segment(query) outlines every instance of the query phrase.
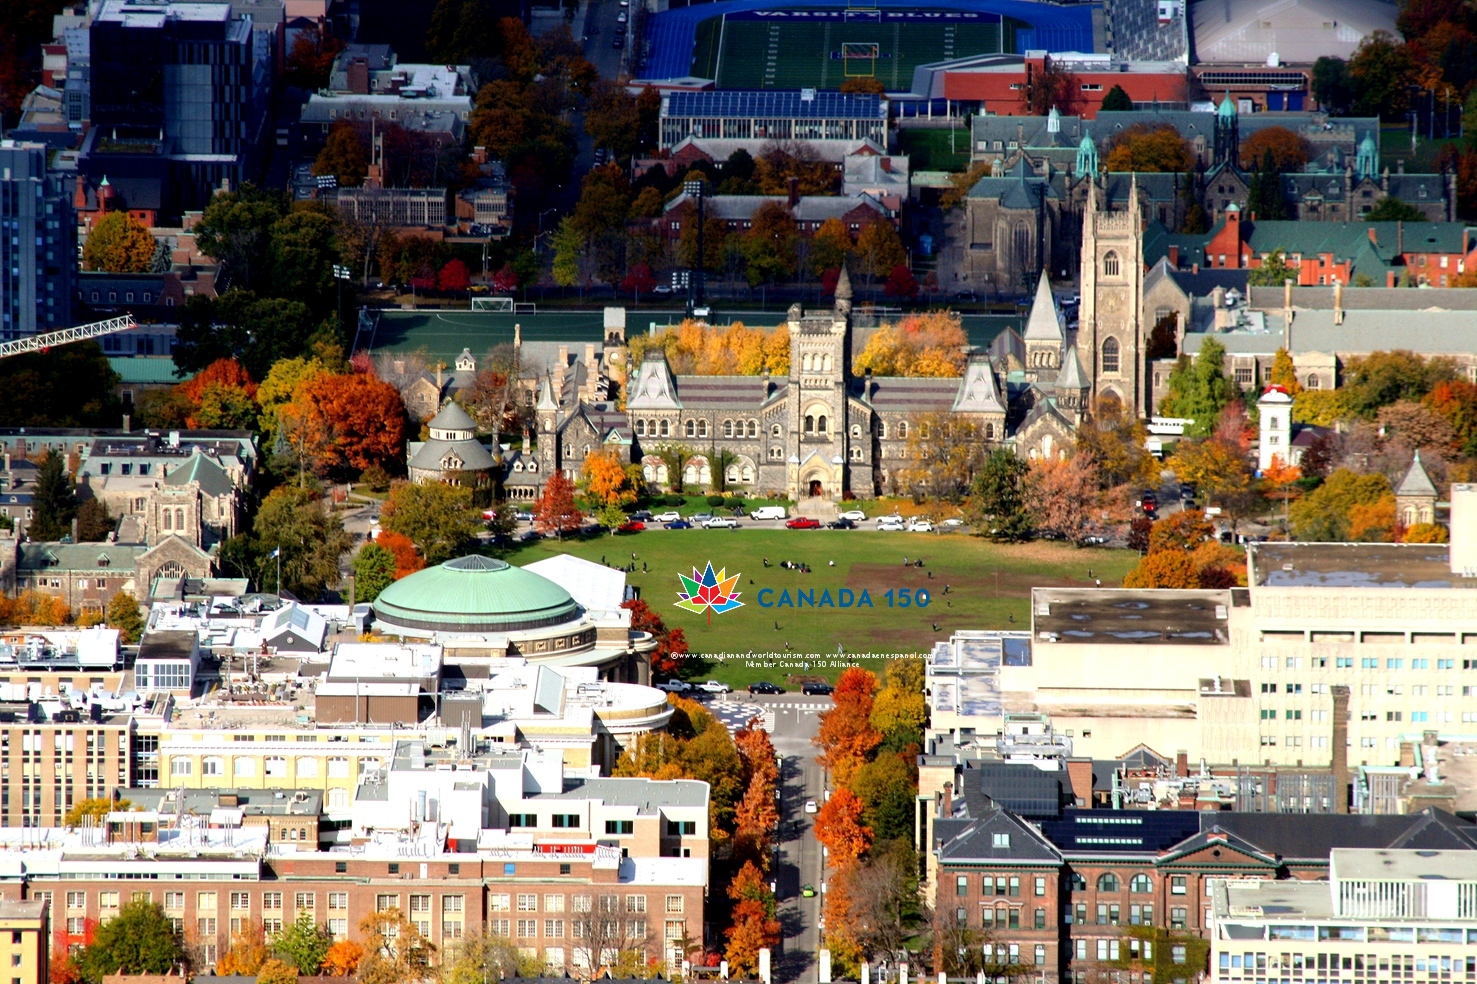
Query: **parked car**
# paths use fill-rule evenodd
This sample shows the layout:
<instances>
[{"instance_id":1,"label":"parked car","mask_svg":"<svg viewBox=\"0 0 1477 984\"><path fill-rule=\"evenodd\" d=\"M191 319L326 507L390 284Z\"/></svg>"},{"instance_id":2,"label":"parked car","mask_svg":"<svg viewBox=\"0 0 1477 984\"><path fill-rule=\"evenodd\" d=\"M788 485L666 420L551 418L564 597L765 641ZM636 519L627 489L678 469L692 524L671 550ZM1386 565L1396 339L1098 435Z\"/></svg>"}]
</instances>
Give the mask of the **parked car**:
<instances>
[{"instance_id":1,"label":"parked car","mask_svg":"<svg viewBox=\"0 0 1477 984\"><path fill-rule=\"evenodd\" d=\"M653 288L652 293L660 295L669 295L673 293L673 288L667 285L658 285Z\"/></svg>"},{"instance_id":2,"label":"parked car","mask_svg":"<svg viewBox=\"0 0 1477 984\"><path fill-rule=\"evenodd\" d=\"M855 522L863 522L866 518L865 513L859 509L850 509L839 514L839 519L849 520Z\"/></svg>"},{"instance_id":3,"label":"parked car","mask_svg":"<svg viewBox=\"0 0 1477 984\"><path fill-rule=\"evenodd\" d=\"M959 517L951 517L942 521L941 525L949 527L958 527L963 525L963 520Z\"/></svg>"},{"instance_id":4,"label":"parked car","mask_svg":"<svg viewBox=\"0 0 1477 984\"><path fill-rule=\"evenodd\" d=\"M801 887L801 896L805 898L815 897L816 893L814 886L810 884L806 884Z\"/></svg>"},{"instance_id":5,"label":"parked car","mask_svg":"<svg viewBox=\"0 0 1477 984\"><path fill-rule=\"evenodd\" d=\"M756 520L782 520L786 518L787 514L786 508L782 506L763 506L753 510L750 514L750 518Z\"/></svg>"},{"instance_id":6,"label":"parked car","mask_svg":"<svg viewBox=\"0 0 1477 984\"><path fill-rule=\"evenodd\" d=\"M675 510L669 510L651 517L656 521L665 523L678 520L682 518L681 513Z\"/></svg>"},{"instance_id":7,"label":"parked car","mask_svg":"<svg viewBox=\"0 0 1477 984\"><path fill-rule=\"evenodd\" d=\"M797 517L787 521L785 525L789 529L818 529L822 526L818 520L808 517Z\"/></svg>"},{"instance_id":8,"label":"parked car","mask_svg":"<svg viewBox=\"0 0 1477 984\"><path fill-rule=\"evenodd\" d=\"M1085 545L1105 545L1107 541L1105 537L1100 535L1090 535L1083 538L1082 543Z\"/></svg>"},{"instance_id":9,"label":"parked car","mask_svg":"<svg viewBox=\"0 0 1477 984\"><path fill-rule=\"evenodd\" d=\"M675 679L664 681L654 684L656 688L669 693L684 693L691 689L690 685L683 681Z\"/></svg>"},{"instance_id":10,"label":"parked car","mask_svg":"<svg viewBox=\"0 0 1477 984\"><path fill-rule=\"evenodd\" d=\"M695 523L701 524L713 518L714 514L711 512L704 512L693 514L690 518L690 520Z\"/></svg>"},{"instance_id":11,"label":"parked car","mask_svg":"<svg viewBox=\"0 0 1477 984\"><path fill-rule=\"evenodd\" d=\"M771 683L764 681L751 683L748 687L749 694L778 695L785 694L785 690Z\"/></svg>"},{"instance_id":12,"label":"parked car","mask_svg":"<svg viewBox=\"0 0 1477 984\"><path fill-rule=\"evenodd\" d=\"M715 680L709 680L705 682L697 685L697 689L714 694L722 694L731 692L731 686Z\"/></svg>"},{"instance_id":13,"label":"parked car","mask_svg":"<svg viewBox=\"0 0 1477 984\"><path fill-rule=\"evenodd\" d=\"M831 695L835 689L831 684L824 682L808 682L801 685L801 692L805 695Z\"/></svg>"},{"instance_id":14,"label":"parked car","mask_svg":"<svg viewBox=\"0 0 1477 984\"><path fill-rule=\"evenodd\" d=\"M906 522L899 516L889 516L878 519L877 531L902 531L906 529Z\"/></svg>"},{"instance_id":15,"label":"parked car","mask_svg":"<svg viewBox=\"0 0 1477 984\"><path fill-rule=\"evenodd\" d=\"M1195 494L1195 487L1187 483L1180 486L1180 497L1183 499L1192 499Z\"/></svg>"},{"instance_id":16,"label":"parked car","mask_svg":"<svg viewBox=\"0 0 1477 984\"><path fill-rule=\"evenodd\" d=\"M830 522L826 524L826 528L836 530L853 530L857 528L857 524L850 519L842 517Z\"/></svg>"},{"instance_id":17,"label":"parked car","mask_svg":"<svg viewBox=\"0 0 1477 984\"><path fill-rule=\"evenodd\" d=\"M629 18L629 13L625 10L621 10L617 19L618 23L626 23Z\"/></svg>"},{"instance_id":18,"label":"parked car","mask_svg":"<svg viewBox=\"0 0 1477 984\"><path fill-rule=\"evenodd\" d=\"M624 47L625 39L619 36L615 36L612 40L611 46L616 49L621 49Z\"/></svg>"},{"instance_id":19,"label":"parked car","mask_svg":"<svg viewBox=\"0 0 1477 984\"><path fill-rule=\"evenodd\" d=\"M672 530L684 530L693 528L693 523L681 518L663 524L665 529Z\"/></svg>"},{"instance_id":20,"label":"parked car","mask_svg":"<svg viewBox=\"0 0 1477 984\"><path fill-rule=\"evenodd\" d=\"M638 521L632 520L620 525L617 529L617 532L626 534L642 532L646 529L645 523Z\"/></svg>"},{"instance_id":21,"label":"parked car","mask_svg":"<svg viewBox=\"0 0 1477 984\"><path fill-rule=\"evenodd\" d=\"M654 518L652 514L649 510L637 510L630 515L630 519L638 521L650 521Z\"/></svg>"},{"instance_id":22,"label":"parked car","mask_svg":"<svg viewBox=\"0 0 1477 984\"><path fill-rule=\"evenodd\" d=\"M523 510L515 513L514 516L515 520L519 522L532 522L534 518L532 511Z\"/></svg>"},{"instance_id":23,"label":"parked car","mask_svg":"<svg viewBox=\"0 0 1477 984\"><path fill-rule=\"evenodd\" d=\"M703 527L709 529L720 528L735 529L739 527L738 521L730 517L720 516L716 516L702 522Z\"/></svg>"},{"instance_id":24,"label":"parked car","mask_svg":"<svg viewBox=\"0 0 1477 984\"><path fill-rule=\"evenodd\" d=\"M927 519L917 519L908 524L908 531L913 532L932 532L935 528L933 524Z\"/></svg>"},{"instance_id":25,"label":"parked car","mask_svg":"<svg viewBox=\"0 0 1477 984\"><path fill-rule=\"evenodd\" d=\"M818 814L818 806L815 800L808 800L805 802L804 809L805 813L810 814Z\"/></svg>"},{"instance_id":26,"label":"parked car","mask_svg":"<svg viewBox=\"0 0 1477 984\"><path fill-rule=\"evenodd\" d=\"M524 543L531 543L543 539L543 534L534 530L530 530L525 532L518 537L519 542Z\"/></svg>"}]
</instances>

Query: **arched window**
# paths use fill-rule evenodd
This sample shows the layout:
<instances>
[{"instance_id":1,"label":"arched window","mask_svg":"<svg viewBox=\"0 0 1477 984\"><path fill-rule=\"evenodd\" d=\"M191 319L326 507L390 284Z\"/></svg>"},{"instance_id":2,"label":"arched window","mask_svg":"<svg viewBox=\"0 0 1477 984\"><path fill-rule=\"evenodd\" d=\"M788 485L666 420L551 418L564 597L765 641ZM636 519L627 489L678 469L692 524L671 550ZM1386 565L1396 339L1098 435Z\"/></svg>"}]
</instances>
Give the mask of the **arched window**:
<instances>
[{"instance_id":1,"label":"arched window","mask_svg":"<svg viewBox=\"0 0 1477 984\"><path fill-rule=\"evenodd\" d=\"M859 424L853 424L851 428L851 436L857 438L861 437L861 428Z\"/></svg>"},{"instance_id":2,"label":"arched window","mask_svg":"<svg viewBox=\"0 0 1477 984\"><path fill-rule=\"evenodd\" d=\"M887 425L885 421L879 421L879 439L887 439Z\"/></svg>"},{"instance_id":3,"label":"arched window","mask_svg":"<svg viewBox=\"0 0 1477 984\"><path fill-rule=\"evenodd\" d=\"M1133 876L1130 882L1130 892L1137 894L1148 894L1152 892L1152 883L1147 875L1141 873Z\"/></svg>"},{"instance_id":4,"label":"arched window","mask_svg":"<svg viewBox=\"0 0 1477 984\"><path fill-rule=\"evenodd\" d=\"M1120 883L1118 877L1114 874L1109 872L1101 875L1097 881L1097 890L1100 892L1116 892L1120 890Z\"/></svg>"},{"instance_id":5,"label":"arched window","mask_svg":"<svg viewBox=\"0 0 1477 984\"><path fill-rule=\"evenodd\" d=\"M742 467L741 474L741 480L745 483L752 483L754 480L754 472L752 466L746 464Z\"/></svg>"},{"instance_id":6,"label":"arched window","mask_svg":"<svg viewBox=\"0 0 1477 984\"><path fill-rule=\"evenodd\" d=\"M224 774L224 761L222 757L206 757L202 759L202 775L211 776L218 776Z\"/></svg>"},{"instance_id":7,"label":"arched window","mask_svg":"<svg viewBox=\"0 0 1477 984\"><path fill-rule=\"evenodd\" d=\"M734 437L734 422L730 419L726 419L723 423L723 436L726 438L730 438Z\"/></svg>"},{"instance_id":8,"label":"arched window","mask_svg":"<svg viewBox=\"0 0 1477 984\"><path fill-rule=\"evenodd\" d=\"M832 362L831 355L828 353L823 356L823 371L829 372L832 368Z\"/></svg>"},{"instance_id":9,"label":"arched window","mask_svg":"<svg viewBox=\"0 0 1477 984\"><path fill-rule=\"evenodd\" d=\"M815 434L815 418L810 415L806 415L804 419L804 433L809 434Z\"/></svg>"},{"instance_id":10,"label":"arched window","mask_svg":"<svg viewBox=\"0 0 1477 984\"><path fill-rule=\"evenodd\" d=\"M985 440L989 441L995 439L995 432L993 422L987 422L984 424L983 435Z\"/></svg>"},{"instance_id":11,"label":"arched window","mask_svg":"<svg viewBox=\"0 0 1477 984\"><path fill-rule=\"evenodd\" d=\"M738 483L740 473L737 465L729 465L725 472L725 480L730 483Z\"/></svg>"},{"instance_id":12,"label":"arched window","mask_svg":"<svg viewBox=\"0 0 1477 984\"><path fill-rule=\"evenodd\" d=\"M346 809L349 805L349 790L339 787L328 790L326 801L326 806L330 809Z\"/></svg>"},{"instance_id":13,"label":"arched window","mask_svg":"<svg viewBox=\"0 0 1477 984\"><path fill-rule=\"evenodd\" d=\"M650 464L646 464L642 466L643 479L649 484L653 484L657 481L656 474L656 470L654 466Z\"/></svg>"},{"instance_id":14,"label":"arched window","mask_svg":"<svg viewBox=\"0 0 1477 984\"><path fill-rule=\"evenodd\" d=\"M1073 873L1070 877L1070 890L1075 891L1084 891L1088 888L1085 878L1081 875L1077 873Z\"/></svg>"},{"instance_id":15,"label":"arched window","mask_svg":"<svg viewBox=\"0 0 1477 984\"><path fill-rule=\"evenodd\" d=\"M821 435L824 435L828 433L828 424L827 417L821 414L816 421L816 432Z\"/></svg>"},{"instance_id":16,"label":"arched window","mask_svg":"<svg viewBox=\"0 0 1477 984\"><path fill-rule=\"evenodd\" d=\"M1115 373L1119 372L1120 362L1120 346L1116 339L1110 337L1103 342L1102 349L1101 368L1103 372Z\"/></svg>"},{"instance_id":17,"label":"arched window","mask_svg":"<svg viewBox=\"0 0 1477 984\"><path fill-rule=\"evenodd\" d=\"M1117 253L1113 251L1109 251L1103 258L1103 276L1108 277L1118 277L1120 274L1120 261Z\"/></svg>"},{"instance_id":18,"label":"arched window","mask_svg":"<svg viewBox=\"0 0 1477 984\"><path fill-rule=\"evenodd\" d=\"M802 356L802 371L807 372L811 371L812 365L812 358L810 353L804 353Z\"/></svg>"},{"instance_id":19,"label":"arched window","mask_svg":"<svg viewBox=\"0 0 1477 984\"><path fill-rule=\"evenodd\" d=\"M167 508L162 511L163 525L163 530L168 531L173 531L173 510Z\"/></svg>"},{"instance_id":20,"label":"arched window","mask_svg":"<svg viewBox=\"0 0 1477 984\"><path fill-rule=\"evenodd\" d=\"M782 424L774 423L771 428L771 432L772 436L777 438L782 436Z\"/></svg>"},{"instance_id":21,"label":"arched window","mask_svg":"<svg viewBox=\"0 0 1477 984\"><path fill-rule=\"evenodd\" d=\"M757 438L759 435L759 425L757 420L749 420L747 426L747 436L750 438Z\"/></svg>"},{"instance_id":22,"label":"arched window","mask_svg":"<svg viewBox=\"0 0 1477 984\"><path fill-rule=\"evenodd\" d=\"M685 423L685 435L690 438L697 436L697 422L694 420L687 420Z\"/></svg>"},{"instance_id":23,"label":"arched window","mask_svg":"<svg viewBox=\"0 0 1477 984\"><path fill-rule=\"evenodd\" d=\"M694 465L689 463L684 469L683 476L684 484L694 484L698 481L697 474L697 470Z\"/></svg>"},{"instance_id":24,"label":"arched window","mask_svg":"<svg viewBox=\"0 0 1477 984\"><path fill-rule=\"evenodd\" d=\"M183 507L176 510L176 529L179 531L184 531L186 527L185 524L185 515L186 511Z\"/></svg>"},{"instance_id":25,"label":"arched window","mask_svg":"<svg viewBox=\"0 0 1477 984\"><path fill-rule=\"evenodd\" d=\"M658 484L665 485L668 483L669 475L666 464L657 465L656 472L657 479Z\"/></svg>"},{"instance_id":26,"label":"arched window","mask_svg":"<svg viewBox=\"0 0 1477 984\"><path fill-rule=\"evenodd\" d=\"M646 422L644 419L636 420L635 428L637 437L642 437L646 436Z\"/></svg>"},{"instance_id":27,"label":"arched window","mask_svg":"<svg viewBox=\"0 0 1477 984\"><path fill-rule=\"evenodd\" d=\"M698 420L698 432L697 436L702 437L709 437L709 422L706 420Z\"/></svg>"},{"instance_id":28,"label":"arched window","mask_svg":"<svg viewBox=\"0 0 1477 984\"><path fill-rule=\"evenodd\" d=\"M908 424L905 420L898 423L898 435L899 439L906 439L908 436Z\"/></svg>"},{"instance_id":29,"label":"arched window","mask_svg":"<svg viewBox=\"0 0 1477 984\"><path fill-rule=\"evenodd\" d=\"M710 466L705 461L700 467L698 480L704 485L711 485L712 479Z\"/></svg>"}]
</instances>

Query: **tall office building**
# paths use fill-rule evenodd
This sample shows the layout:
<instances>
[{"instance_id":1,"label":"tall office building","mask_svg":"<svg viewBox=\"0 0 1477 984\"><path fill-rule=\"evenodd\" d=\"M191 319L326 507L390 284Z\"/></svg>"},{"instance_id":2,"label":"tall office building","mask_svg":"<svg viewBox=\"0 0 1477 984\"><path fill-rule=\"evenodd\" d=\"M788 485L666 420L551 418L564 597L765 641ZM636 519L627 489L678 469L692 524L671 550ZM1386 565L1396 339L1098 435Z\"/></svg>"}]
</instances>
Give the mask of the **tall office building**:
<instances>
[{"instance_id":1,"label":"tall office building","mask_svg":"<svg viewBox=\"0 0 1477 984\"><path fill-rule=\"evenodd\" d=\"M47 169L47 149L43 144L0 140L0 340L14 339L69 325L73 272L76 262L76 235L70 200L62 175Z\"/></svg>"},{"instance_id":2,"label":"tall office building","mask_svg":"<svg viewBox=\"0 0 1477 984\"><path fill-rule=\"evenodd\" d=\"M252 176L270 86L271 40L254 31L251 15L233 16L230 4L199 2L140 3L129 0L105 0L91 27L91 129L84 144L82 166L93 183L107 177L129 208L151 208L170 218L184 210L201 208L223 180L235 185Z\"/></svg>"}]
</instances>

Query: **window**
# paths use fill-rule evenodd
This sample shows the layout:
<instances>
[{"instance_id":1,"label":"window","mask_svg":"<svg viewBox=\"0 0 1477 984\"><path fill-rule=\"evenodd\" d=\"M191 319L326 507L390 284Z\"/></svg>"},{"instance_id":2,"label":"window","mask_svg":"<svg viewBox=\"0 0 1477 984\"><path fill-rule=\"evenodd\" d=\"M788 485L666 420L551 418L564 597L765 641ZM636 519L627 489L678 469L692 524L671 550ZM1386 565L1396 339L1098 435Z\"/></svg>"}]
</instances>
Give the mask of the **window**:
<instances>
[{"instance_id":1,"label":"window","mask_svg":"<svg viewBox=\"0 0 1477 984\"><path fill-rule=\"evenodd\" d=\"M375 899L375 912L385 912L399 907L399 898L397 894L376 894ZM498 895L489 896L489 908L496 910L506 910L508 906L508 895ZM503 902L500 908L496 903L499 898Z\"/></svg>"},{"instance_id":2,"label":"window","mask_svg":"<svg viewBox=\"0 0 1477 984\"><path fill-rule=\"evenodd\" d=\"M1170 929L1183 930L1187 928L1187 908L1183 907L1172 907L1170 915Z\"/></svg>"},{"instance_id":3,"label":"window","mask_svg":"<svg viewBox=\"0 0 1477 984\"><path fill-rule=\"evenodd\" d=\"M537 898L536 894L527 894L521 893L516 896L517 911L524 912L534 912L538 911Z\"/></svg>"},{"instance_id":4,"label":"window","mask_svg":"<svg viewBox=\"0 0 1477 984\"><path fill-rule=\"evenodd\" d=\"M1100 892L1116 892L1120 890L1120 885L1119 880L1115 874L1109 872L1100 876L1097 882L1097 890Z\"/></svg>"},{"instance_id":5,"label":"window","mask_svg":"<svg viewBox=\"0 0 1477 984\"><path fill-rule=\"evenodd\" d=\"M206 757L202 759L202 775L207 776L218 776L224 774L224 760L219 757Z\"/></svg>"},{"instance_id":6,"label":"window","mask_svg":"<svg viewBox=\"0 0 1477 984\"><path fill-rule=\"evenodd\" d=\"M316 897L314 892L296 892L294 898L295 910L301 912L312 913L316 907Z\"/></svg>"},{"instance_id":7,"label":"window","mask_svg":"<svg viewBox=\"0 0 1477 984\"><path fill-rule=\"evenodd\" d=\"M1147 875L1140 873L1134 875L1130 880L1129 887L1130 893L1141 894L1147 894L1152 892L1152 883Z\"/></svg>"},{"instance_id":8,"label":"window","mask_svg":"<svg viewBox=\"0 0 1477 984\"><path fill-rule=\"evenodd\" d=\"M521 827L533 827L537 826L537 814L510 814L508 818L508 825L510 828Z\"/></svg>"},{"instance_id":9,"label":"window","mask_svg":"<svg viewBox=\"0 0 1477 984\"><path fill-rule=\"evenodd\" d=\"M1178 895L1184 895L1187 893L1186 876L1180 875L1173 875L1171 878L1171 894Z\"/></svg>"},{"instance_id":10,"label":"window","mask_svg":"<svg viewBox=\"0 0 1477 984\"><path fill-rule=\"evenodd\" d=\"M284 777L287 775L286 758L274 756L269 756L264 761L264 774L269 777Z\"/></svg>"},{"instance_id":11,"label":"window","mask_svg":"<svg viewBox=\"0 0 1477 984\"><path fill-rule=\"evenodd\" d=\"M625 898L625 911L629 913L646 913L646 895L627 895Z\"/></svg>"},{"instance_id":12,"label":"window","mask_svg":"<svg viewBox=\"0 0 1477 984\"><path fill-rule=\"evenodd\" d=\"M630 820L621 820L619 821L605 821L605 830L606 834L633 834L634 822Z\"/></svg>"},{"instance_id":13,"label":"window","mask_svg":"<svg viewBox=\"0 0 1477 984\"><path fill-rule=\"evenodd\" d=\"M190 759L176 757L170 759L170 774L173 776L190 776L192 773L192 763Z\"/></svg>"},{"instance_id":14,"label":"window","mask_svg":"<svg viewBox=\"0 0 1477 984\"><path fill-rule=\"evenodd\" d=\"M1034 880L1034 895L1037 897L1044 897L1046 894L1046 878L1038 876Z\"/></svg>"},{"instance_id":15,"label":"window","mask_svg":"<svg viewBox=\"0 0 1477 984\"><path fill-rule=\"evenodd\" d=\"M565 896L561 894L546 894L544 897L544 912L565 912Z\"/></svg>"},{"instance_id":16,"label":"window","mask_svg":"<svg viewBox=\"0 0 1477 984\"><path fill-rule=\"evenodd\" d=\"M1116 252L1110 251L1103 257L1102 268L1102 272L1104 277L1118 277L1120 274L1120 260Z\"/></svg>"},{"instance_id":17,"label":"window","mask_svg":"<svg viewBox=\"0 0 1477 984\"><path fill-rule=\"evenodd\" d=\"M670 913L682 913L684 910L684 897L681 895L667 895L665 901L665 912Z\"/></svg>"},{"instance_id":18,"label":"window","mask_svg":"<svg viewBox=\"0 0 1477 984\"><path fill-rule=\"evenodd\" d=\"M1118 341L1110 337L1103 342L1102 349L1101 367L1103 372L1118 373L1120 362L1119 358L1120 348Z\"/></svg>"},{"instance_id":19,"label":"window","mask_svg":"<svg viewBox=\"0 0 1477 984\"><path fill-rule=\"evenodd\" d=\"M968 877L964 875L960 875L956 877L956 895L961 897L969 895Z\"/></svg>"},{"instance_id":20,"label":"window","mask_svg":"<svg viewBox=\"0 0 1477 984\"><path fill-rule=\"evenodd\" d=\"M1177 964L1185 964L1187 959L1187 947L1184 945L1171 945L1171 953L1173 962Z\"/></svg>"},{"instance_id":21,"label":"window","mask_svg":"<svg viewBox=\"0 0 1477 984\"><path fill-rule=\"evenodd\" d=\"M997 833L992 834L992 847L996 849L1009 849L1011 841L1009 833Z\"/></svg>"},{"instance_id":22,"label":"window","mask_svg":"<svg viewBox=\"0 0 1477 984\"><path fill-rule=\"evenodd\" d=\"M562 938L564 935L564 921L559 919L546 919L544 922L544 936L547 938Z\"/></svg>"},{"instance_id":23,"label":"window","mask_svg":"<svg viewBox=\"0 0 1477 984\"><path fill-rule=\"evenodd\" d=\"M328 892L328 908L331 910L347 910L348 906L348 892Z\"/></svg>"}]
</instances>

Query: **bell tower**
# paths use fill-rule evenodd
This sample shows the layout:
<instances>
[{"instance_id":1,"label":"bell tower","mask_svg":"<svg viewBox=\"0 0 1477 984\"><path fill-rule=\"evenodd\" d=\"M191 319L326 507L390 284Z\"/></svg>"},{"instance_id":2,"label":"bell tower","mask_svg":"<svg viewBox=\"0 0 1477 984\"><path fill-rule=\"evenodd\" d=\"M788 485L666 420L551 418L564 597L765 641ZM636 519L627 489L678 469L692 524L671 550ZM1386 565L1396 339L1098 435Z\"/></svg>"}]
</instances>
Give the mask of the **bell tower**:
<instances>
[{"instance_id":1,"label":"bell tower","mask_svg":"<svg viewBox=\"0 0 1477 984\"><path fill-rule=\"evenodd\" d=\"M1141 418L1148 415L1148 395L1144 384L1142 304L1143 292L1143 230L1136 181L1131 185L1127 211L1108 212L1101 203L1096 182L1090 183L1084 212L1081 260L1082 298L1076 344L1082 367L1090 381L1090 401L1116 397L1126 413Z\"/></svg>"}]
</instances>

